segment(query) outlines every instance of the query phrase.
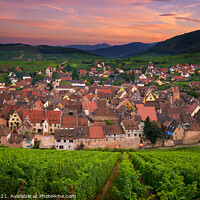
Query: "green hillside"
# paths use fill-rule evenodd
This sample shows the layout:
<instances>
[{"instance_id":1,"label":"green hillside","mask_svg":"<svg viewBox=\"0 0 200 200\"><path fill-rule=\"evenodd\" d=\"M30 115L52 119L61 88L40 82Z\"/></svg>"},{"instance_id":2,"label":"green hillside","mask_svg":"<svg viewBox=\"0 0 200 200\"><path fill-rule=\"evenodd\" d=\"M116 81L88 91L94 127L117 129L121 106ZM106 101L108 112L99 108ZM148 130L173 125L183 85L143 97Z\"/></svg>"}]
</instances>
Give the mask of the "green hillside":
<instances>
[{"instance_id":1,"label":"green hillside","mask_svg":"<svg viewBox=\"0 0 200 200\"><path fill-rule=\"evenodd\" d=\"M88 59L93 59L100 56L98 56L81 50L71 48L57 47L45 46L47 45L34 46L22 44L1 44L0 47L0 60L5 61L11 60L16 61L33 61L54 60L60 60L71 59L75 60Z\"/></svg>"},{"instance_id":2,"label":"green hillside","mask_svg":"<svg viewBox=\"0 0 200 200\"><path fill-rule=\"evenodd\" d=\"M166 40L162 42L160 42L154 46L144 51L142 54L155 53L160 54L164 54L173 55L178 54L191 53L200 52L200 30L198 30L193 32L182 34L184 35L179 35L172 38Z\"/></svg>"}]
</instances>

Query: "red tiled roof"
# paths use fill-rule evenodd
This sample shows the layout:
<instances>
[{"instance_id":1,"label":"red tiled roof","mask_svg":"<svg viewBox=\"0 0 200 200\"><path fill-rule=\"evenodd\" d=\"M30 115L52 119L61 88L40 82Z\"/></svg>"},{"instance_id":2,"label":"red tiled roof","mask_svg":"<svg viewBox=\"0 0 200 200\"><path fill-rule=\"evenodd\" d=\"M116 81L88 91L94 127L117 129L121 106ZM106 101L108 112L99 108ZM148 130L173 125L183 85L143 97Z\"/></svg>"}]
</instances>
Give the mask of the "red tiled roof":
<instances>
[{"instance_id":1,"label":"red tiled roof","mask_svg":"<svg viewBox=\"0 0 200 200\"><path fill-rule=\"evenodd\" d=\"M72 80L72 77L67 77L67 80Z\"/></svg>"},{"instance_id":2,"label":"red tiled roof","mask_svg":"<svg viewBox=\"0 0 200 200\"><path fill-rule=\"evenodd\" d=\"M100 89L99 88L98 93L107 93L111 94L111 89Z\"/></svg>"},{"instance_id":3,"label":"red tiled roof","mask_svg":"<svg viewBox=\"0 0 200 200\"><path fill-rule=\"evenodd\" d=\"M81 74L86 74L88 72L86 70L82 70L81 68L80 73ZM96 68L95 69L96 71Z\"/></svg>"},{"instance_id":4,"label":"red tiled roof","mask_svg":"<svg viewBox=\"0 0 200 200\"><path fill-rule=\"evenodd\" d=\"M60 119L61 111L57 111L47 110L43 111L39 110L24 110L23 113L23 121L28 115L28 117L32 124L33 123L43 123L45 119L46 121L48 118L50 125L51 123L54 124L58 124L60 123Z\"/></svg>"},{"instance_id":5,"label":"red tiled roof","mask_svg":"<svg viewBox=\"0 0 200 200\"><path fill-rule=\"evenodd\" d=\"M87 109L89 108L89 112L91 113L95 111L97 109L97 105L96 101L91 102L87 102L83 101L82 104L83 110L84 108Z\"/></svg>"},{"instance_id":6,"label":"red tiled roof","mask_svg":"<svg viewBox=\"0 0 200 200\"><path fill-rule=\"evenodd\" d=\"M76 117L74 116L62 116L61 119L61 127L70 128L75 128L76 126Z\"/></svg>"},{"instance_id":7,"label":"red tiled roof","mask_svg":"<svg viewBox=\"0 0 200 200\"><path fill-rule=\"evenodd\" d=\"M144 107L144 105L142 104L136 104L136 106L138 109L138 113L141 117L144 122L149 115L151 121L157 121L156 110L155 112L155 107Z\"/></svg>"},{"instance_id":8,"label":"red tiled roof","mask_svg":"<svg viewBox=\"0 0 200 200\"><path fill-rule=\"evenodd\" d=\"M188 108L188 113L192 114L194 111L199 105L198 103L194 103L189 107Z\"/></svg>"},{"instance_id":9,"label":"red tiled roof","mask_svg":"<svg viewBox=\"0 0 200 200\"><path fill-rule=\"evenodd\" d=\"M61 81L63 81L67 80L67 77L61 77Z\"/></svg>"},{"instance_id":10,"label":"red tiled roof","mask_svg":"<svg viewBox=\"0 0 200 200\"><path fill-rule=\"evenodd\" d=\"M90 138L105 138L105 134L103 130L103 127L101 126L92 126L94 127L89 127L90 134Z\"/></svg>"}]
</instances>

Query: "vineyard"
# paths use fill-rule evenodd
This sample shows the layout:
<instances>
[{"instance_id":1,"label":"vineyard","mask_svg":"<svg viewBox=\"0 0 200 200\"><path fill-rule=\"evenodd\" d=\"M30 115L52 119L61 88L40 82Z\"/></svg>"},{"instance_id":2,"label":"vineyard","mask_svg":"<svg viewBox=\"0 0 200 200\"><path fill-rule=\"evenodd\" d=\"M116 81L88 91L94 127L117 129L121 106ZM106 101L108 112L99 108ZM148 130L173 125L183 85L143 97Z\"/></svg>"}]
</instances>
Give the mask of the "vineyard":
<instances>
[{"instance_id":1,"label":"vineyard","mask_svg":"<svg viewBox=\"0 0 200 200\"><path fill-rule=\"evenodd\" d=\"M20 194L20 181L23 180L25 184L23 193L31 195L50 194L67 195L71 194L70 185L73 185L74 195L76 195L76 199L93 199L103 186L110 174L117 160L121 157L121 153L101 152L83 152L71 151L41 150L11 149L0 149L0 167L1 171L0 176L0 194L6 194L7 197L13 194Z\"/></svg>"},{"instance_id":2,"label":"vineyard","mask_svg":"<svg viewBox=\"0 0 200 200\"><path fill-rule=\"evenodd\" d=\"M16 149L0 148L0 194L4 194L8 197L14 194L21 194L20 183L22 180L24 184L24 194L34 195L47 194L67 195L74 194L78 200L95 199L101 191L109 177L114 167L121 157L121 153L117 152L83 151L69 151ZM118 186L112 186L112 192L116 196L115 200L119 199L123 200L128 199L141 199L181 200L200 199L200 147L188 148L150 151L124 152L123 156L118 165L119 169L119 182Z\"/></svg>"}]
</instances>

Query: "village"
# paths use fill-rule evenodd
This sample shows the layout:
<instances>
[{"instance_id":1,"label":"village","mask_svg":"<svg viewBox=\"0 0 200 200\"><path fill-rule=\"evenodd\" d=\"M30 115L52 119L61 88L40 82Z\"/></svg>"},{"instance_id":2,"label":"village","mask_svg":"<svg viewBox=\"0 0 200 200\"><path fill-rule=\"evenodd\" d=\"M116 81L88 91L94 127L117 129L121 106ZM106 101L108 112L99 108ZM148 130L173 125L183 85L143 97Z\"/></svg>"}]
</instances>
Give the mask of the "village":
<instances>
[{"instance_id":1,"label":"village","mask_svg":"<svg viewBox=\"0 0 200 200\"><path fill-rule=\"evenodd\" d=\"M14 148L31 148L36 147L46 149L54 148L60 150L77 150L101 147L131 149L158 147L170 147L179 145L200 143L200 113L199 94L200 82L194 81L189 81L191 77L200 75L200 65L194 64L179 64L170 67L170 69L158 67L150 62L146 69L143 65L138 69L124 70L107 65L100 61L95 61L96 67L92 66L87 69L80 69L79 71L69 70L69 66L61 65L57 67L48 67L44 70L39 71L32 74L24 74L23 69L19 67L15 69L11 68L3 69L8 75L6 81L0 83L0 144ZM144 130L144 123L147 117L161 128L163 137L157 140L156 144L152 145L150 141L143 136ZM181 81L188 81L187 88L199 95L196 97L186 93L186 88L176 86Z\"/></svg>"}]
</instances>

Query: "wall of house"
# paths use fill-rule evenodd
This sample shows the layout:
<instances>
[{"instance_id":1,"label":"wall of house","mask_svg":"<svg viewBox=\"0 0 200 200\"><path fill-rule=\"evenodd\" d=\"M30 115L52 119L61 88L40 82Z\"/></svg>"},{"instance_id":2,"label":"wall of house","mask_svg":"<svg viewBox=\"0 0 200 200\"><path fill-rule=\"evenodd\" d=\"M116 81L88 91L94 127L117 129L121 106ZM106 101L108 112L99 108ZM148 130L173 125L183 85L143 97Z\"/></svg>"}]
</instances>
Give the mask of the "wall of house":
<instances>
[{"instance_id":1,"label":"wall of house","mask_svg":"<svg viewBox=\"0 0 200 200\"><path fill-rule=\"evenodd\" d=\"M25 126L21 126L18 131L18 134L23 134L28 131L29 133L29 128L28 130Z\"/></svg>"},{"instance_id":2,"label":"wall of house","mask_svg":"<svg viewBox=\"0 0 200 200\"><path fill-rule=\"evenodd\" d=\"M22 141L22 148L32 148L30 147L34 146L34 138L30 141Z\"/></svg>"},{"instance_id":3,"label":"wall of house","mask_svg":"<svg viewBox=\"0 0 200 200\"><path fill-rule=\"evenodd\" d=\"M183 127L179 124L177 128L175 130L173 135L173 139L176 140L182 140L184 136L184 131Z\"/></svg>"},{"instance_id":4,"label":"wall of house","mask_svg":"<svg viewBox=\"0 0 200 200\"><path fill-rule=\"evenodd\" d=\"M199 131L195 131L189 130L191 131L185 131L184 139L183 140L183 144L189 144L198 143L200 139L200 131L198 130Z\"/></svg>"},{"instance_id":5,"label":"wall of house","mask_svg":"<svg viewBox=\"0 0 200 200\"><path fill-rule=\"evenodd\" d=\"M58 140L55 140L55 146L57 150L74 150L74 140L71 141L69 140L62 139L62 141L61 139L59 143ZM60 148L61 147L63 148Z\"/></svg>"},{"instance_id":6,"label":"wall of house","mask_svg":"<svg viewBox=\"0 0 200 200\"><path fill-rule=\"evenodd\" d=\"M16 112L14 112L14 114L10 116L9 123L8 121L9 129L13 130L17 130L17 128L19 128L21 126L22 122L20 118ZM15 124L18 123L18 126Z\"/></svg>"}]
</instances>

